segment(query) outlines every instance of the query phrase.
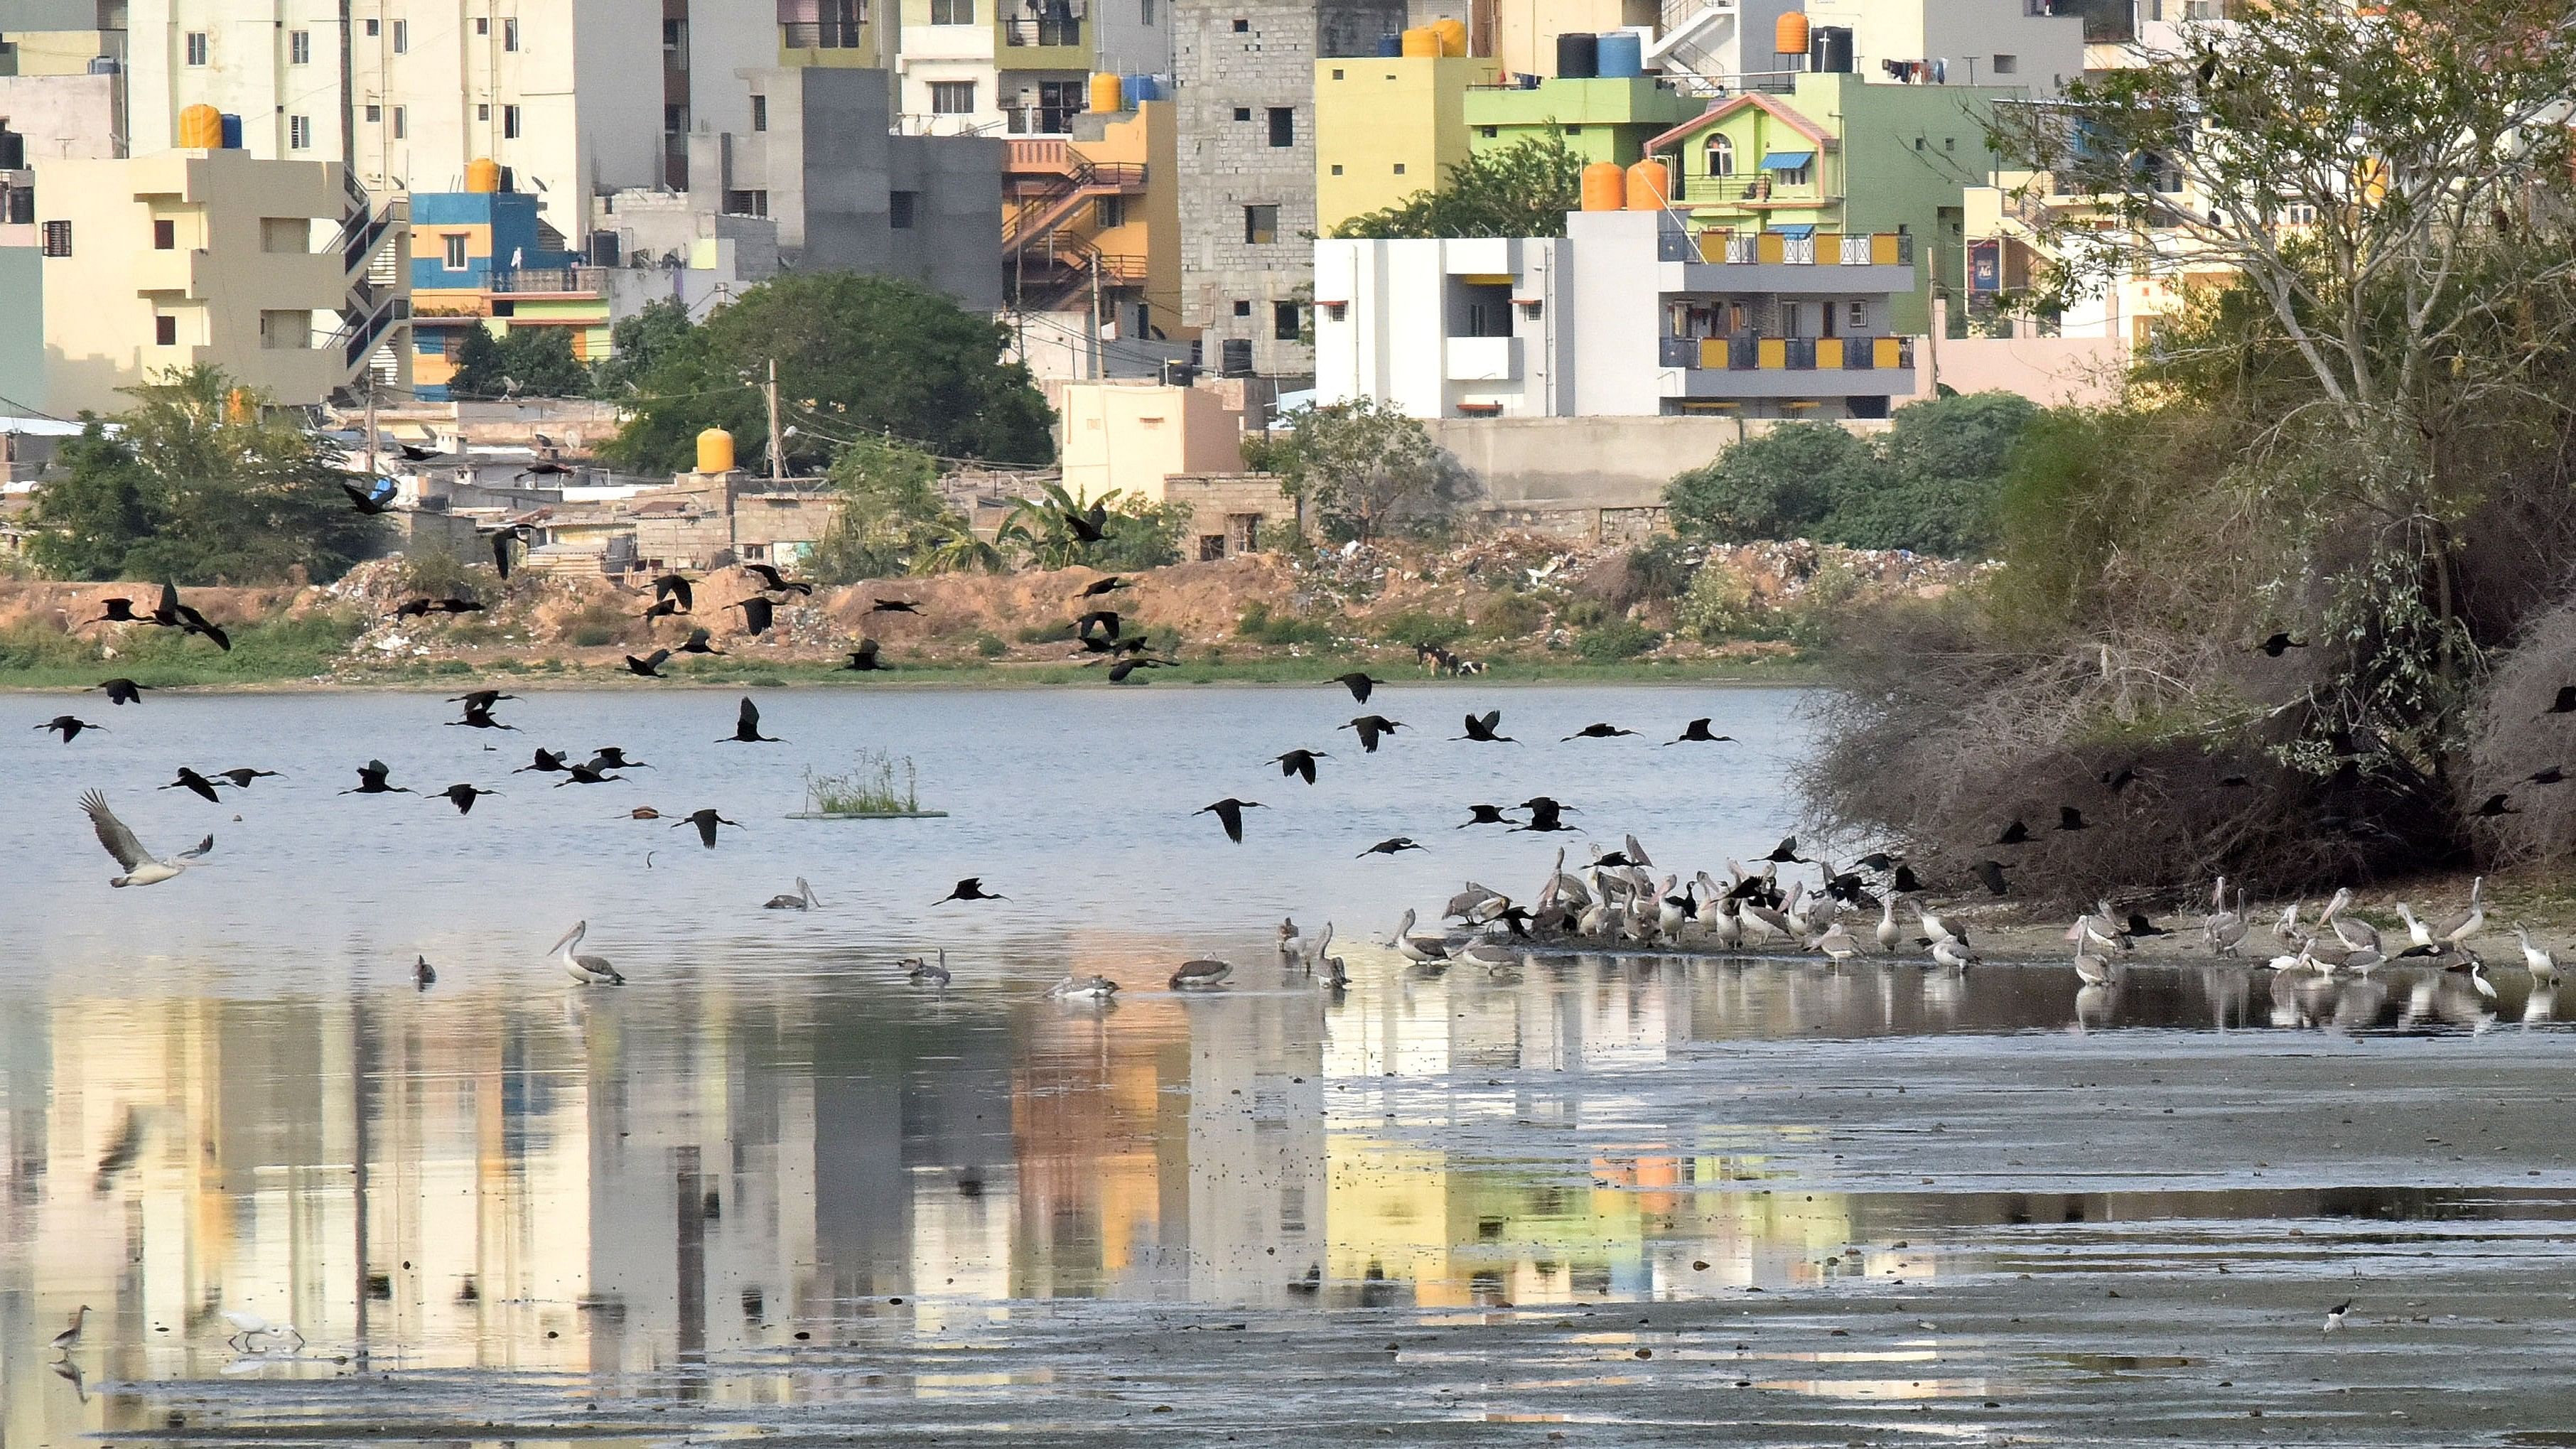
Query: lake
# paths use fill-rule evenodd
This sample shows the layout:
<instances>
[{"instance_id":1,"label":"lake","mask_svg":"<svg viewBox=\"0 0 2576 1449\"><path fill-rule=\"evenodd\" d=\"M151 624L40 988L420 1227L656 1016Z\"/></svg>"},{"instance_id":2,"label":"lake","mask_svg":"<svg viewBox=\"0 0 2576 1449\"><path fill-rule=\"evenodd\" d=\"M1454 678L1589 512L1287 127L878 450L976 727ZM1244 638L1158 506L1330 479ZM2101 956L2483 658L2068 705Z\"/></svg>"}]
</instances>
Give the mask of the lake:
<instances>
[{"instance_id":1,"label":"lake","mask_svg":"<svg viewBox=\"0 0 2576 1449\"><path fill-rule=\"evenodd\" d=\"M2560 1141L2571 1052L2550 1003L2513 984L2490 1006L2434 972L2316 988L2173 953L2087 994L2054 963L1929 972L1916 964L1568 953L1431 976L1370 941L1473 879L1529 896L1568 836L1455 828L1469 805L1553 794L1605 845L1633 831L1666 869L1721 871L1794 829L1802 697L1791 689L1385 687L1368 707L1410 726L1369 756L1337 725L1359 712L1339 689L755 690L771 745L727 744L737 695L710 691L535 692L498 710L518 733L457 729L438 694L159 695L112 712L96 697L7 695L0 768L18 817L0 852L12 936L0 952L0 1101L11 1169L0 1213L0 1434L8 1445L151 1439L660 1444L745 1434L788 1443L1175 1438L1326 1442L1381 1428L1408 1442L1830 1442L1889 1433L2063 1437L2115 1415L2143 1438L2232 1436L2258 1407L2277 1431L2427 1443L2562 1424L2576 1171ZM929 821L800 821L802 778L874 748L913 759ZM217 836L211 857L173 882L120 892L73 801L94 786L157 852ZM1337 926L1354 984L1330 994L1271 952L1279 918ZM613 744L651 765L622 783L554 788L527 754ZM577 918L631 984L584 990L542 953ZM499 788L468 816L416 796L340 796L371 756L412 789ZM282 770L211 805L163 784L180 765ZM1237 965L1224 990L1175 995L1161 979L1195 955ZM1105 1006L1043 997L1068 972L1102 972L1126 988ZM1493 706L1522 745L1452 743L1462 712ZM740 820L709 850L636 806ZM1238 847L1198 807L1227 794L1259 801ZM110 728L66 745L25 727L68 708ZM1263 762L1294 745L1331 751L1311 788ZM952 987L910 986L896 961L946 951ZM229 1346L228 1309L297 1326ZM1696 715L1742 743L1664 747ZM1008 901L932 904L968 874ZM93 1309L68 1355L44 1346L82 1303ZM819 910L762 910L804 876ZM2317 1326L2339 1298L2361 1301L2335 1338ZM1641 737L1561 741L1599 719ZM1426 850L1360 857L1398 833Z\"/></svg>"}]
</instances>

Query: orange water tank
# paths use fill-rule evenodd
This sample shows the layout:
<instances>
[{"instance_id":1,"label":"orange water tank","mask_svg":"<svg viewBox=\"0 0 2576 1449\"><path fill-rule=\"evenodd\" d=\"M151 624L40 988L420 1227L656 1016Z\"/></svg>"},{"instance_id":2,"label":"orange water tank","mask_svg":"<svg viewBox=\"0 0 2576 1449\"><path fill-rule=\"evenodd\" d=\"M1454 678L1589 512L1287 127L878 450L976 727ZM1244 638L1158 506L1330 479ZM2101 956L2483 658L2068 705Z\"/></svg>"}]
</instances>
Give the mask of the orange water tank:
<instances>
[{"instance_id":1,"label":"orange water tank","mask_svg":"<svg viewBox=\"0 0 2576 1449\"><path fill-rule=\"evenodd\" d=\"M501 190L501 169L498 163L490 158L476 158L467 163L465 178L465 190L470 193L494 194Z\"/></svg>"},{"instance_id":2,"label":"orange water tank","mask_svg":"<svg viewBox=\"0 0 2576 1449\"><path fill-rule=\"evenodd\" d=\"M1429 27L1417 27L1404 30L1401 35L1401 56L1409 58L1437 57L1441 52L1441 43L1437 32Z\"/></svg>"},{"instance_id":3,"label":"orange water tank","mask_svg":"<svg viewBox=\"0 0 2576 1449\"><path fill-rule=\"evenodd\" d=\"M718 474L733 471L735 464L735 449L733 436L725 429L710 427L697 435L696 444L697 471L702 474Z\"/></svg>"},{"instance_id":4,"label":"orange water tank","mask_svg":"<svg viewBox=\"0 0 2576 1449\"><path fill-rule=\"evenodd\" d=\"M1464 22L1453 17L1443 17L1434 21L1430 27L1438 37L1440 45L1440 54L1452 57L1463 57L1468 55L1468 31Z\"/></svg>"},{"instance_id":5,"label":"orange water tank","mask_svg":"<svg viewBox=\"0 0 2576 1449\"><path fill-rule=\"evenodd\" d=\"M1626 209L1646 211L1665 209L1671 198L1670 174L1662 159L1650 157L1628 166L1625 175Z\"/></svg>"},{"instance_id":6,"label":"orange water tank","mask_svg":"<svg viewBox=\"0 0 2576 1449\"><path fill-rule=\"evenodd\" d=\"M1584 166L1581 176L1582 209L1587 212L1623 210L1627 201L1626 171L1615 162L1599 162Z\"/></svg>"},{"instance_id":7,"label":"orange water tank","mask_svg":"<svg viewBox=\"0 0 2576 1449\"><path fill-rule=\"evenodd\" d=\"M247 387L235 386L226 394L226 422L237 425L246 425L256 420L256 412L252 395Z\"/></svg>"},{"instance_id":8,"label":"orange water tank","mask_svg":"<svg viewBox=\"0 0 2576 1449\"><path fill-rule=\"evenodd\" d=\"M1792 11L1781 14L1775 23L1775 52L1780 55L1806 55L1809 49L1810 33L1809 21L1803 12Z\"/></svg>"},{"instance_id":9,"label":"orange water tank","mask_svg":"<svg viewBox=\"0 0 2576 1449\"><path fill-rule=\"evenodd\" d=\"M1115 113L1123 110L1123 102L1121 78L1116 73L1093 73L1089 80L1089 109L1095 113Z\"/></svg>"},{"instance_id":10,"label":"orange water tank","mask_svg":"<svg viewBox=\"0 0 2576 1449\"><path fill-rule=\"evenodd\" d=\"M214 106L203 104L192 104L179 113L177 146L183 149L221 149L223 145L222 115Z\"/></svg>"}]
</instances>

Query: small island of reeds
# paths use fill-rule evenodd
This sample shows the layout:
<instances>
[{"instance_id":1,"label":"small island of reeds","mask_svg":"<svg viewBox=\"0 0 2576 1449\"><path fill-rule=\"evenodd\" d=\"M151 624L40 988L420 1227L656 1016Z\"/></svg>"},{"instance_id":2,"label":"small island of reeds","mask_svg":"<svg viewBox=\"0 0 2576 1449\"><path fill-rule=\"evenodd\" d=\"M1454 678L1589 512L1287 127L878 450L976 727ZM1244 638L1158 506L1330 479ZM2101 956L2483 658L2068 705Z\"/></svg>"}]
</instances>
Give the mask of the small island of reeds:
<instances>
[{"instance_id":1,"label":"small island of reeds","mask_svg":"<svg viewBox=\"0 0 2576 1449\"><path fill-rule=\"evenodd\" d=\"M947 812L921 809L917 794L917 772L909 755L900 759L883 750L861 750L847 771L817 774L810 766L804 773L805 795L804 808L788 818L829 820L903 818L944 818Z\"/></svg>"}]
</instances>

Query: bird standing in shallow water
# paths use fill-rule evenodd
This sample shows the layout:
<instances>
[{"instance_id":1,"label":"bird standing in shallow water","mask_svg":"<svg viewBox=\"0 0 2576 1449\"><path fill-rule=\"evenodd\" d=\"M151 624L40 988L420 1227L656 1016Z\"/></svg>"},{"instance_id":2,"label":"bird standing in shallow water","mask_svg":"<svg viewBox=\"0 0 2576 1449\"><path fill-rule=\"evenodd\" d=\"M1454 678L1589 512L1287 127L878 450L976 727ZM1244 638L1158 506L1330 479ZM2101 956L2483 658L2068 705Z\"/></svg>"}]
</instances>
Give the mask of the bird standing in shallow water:
<instances>
[{"instance_id":1,"label":"bird standing in shallow water","mask_svg":"<svg viewBox=\"0 0 2576 1449\"><path fill-rule=\"evenodd\" d=\"M1210 989L1221 984L1232 974L1233 969L1229 963L1210 959L1186 961L1172 974L1167 983L1170 988L1176 990Z\"/></svg>"},{"instance_id":2,"label":"bird standing in shallow water","mask_svg":"<svg viewBox=\"0 0 2576 1449\"><path fill-rule=\"evenodd\" d=\"M579 984L624 986L625 980L605 957L577 953L573 950L586 936L587 924L585 920L579 922L557 942L551 953L558 954L568 974Z\"/></svg>"},{"instance_id":3,"label":"bird standing in shallow water","mask_svg":"<svg viewBox=\"0 0 2576 1449\"><path fill-rule=\"evenodd\" d=\"M79 1344L85 1324L86 1314L91 1310L88 1305L83 1304L78 1307L67 1328L52 1337L49 1344L56 1351L67 1354Z\"/></svg>"}]
</instances>

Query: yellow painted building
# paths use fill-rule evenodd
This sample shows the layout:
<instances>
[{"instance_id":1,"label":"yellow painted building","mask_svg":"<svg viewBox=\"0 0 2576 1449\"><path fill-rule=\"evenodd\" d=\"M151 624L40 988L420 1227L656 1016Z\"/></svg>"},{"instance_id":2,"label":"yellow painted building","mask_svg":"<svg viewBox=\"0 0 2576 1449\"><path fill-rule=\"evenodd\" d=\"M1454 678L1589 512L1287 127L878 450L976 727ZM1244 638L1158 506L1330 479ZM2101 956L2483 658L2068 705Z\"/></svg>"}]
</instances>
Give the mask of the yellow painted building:
<instances>
[{"instance_id":1,"label":"yellow painted building","mask_svg":"<svg viewBox=\"0 0 2576 1449\"><path fill-rule=\"evenodd\" d=\"M1172 476L1241 472L1242 413L1226 408L1220 395L1210 390L1137 383L1093 382L1067 384L1059 408L1063 423L1062 463L1064 487L1078 499L1094 498L1113 491L1154 502L1163 501L1165 480Z\"/></svg>"},{"instance_id":2,"label":"yellow painted building","mask_svg":"<svg viewBox=\"0 0 2576 1449\"><path fill-rule=\"evenodd\" d=\"M1495 0L1492 27L1494 53L1505 70L1518 75L1557 76L1557 38L1563 34L1599 34L1638 26L1655 27L1664 23L1658 0Z\"/></svg>"},{"instance_id":3,"label":"yellow painted building","mask_svg":"<svg viewBox=\"0 0 2576 1449\"><path fill-rule=\"evenodd\" d=\"M1437 189L1450 167L1468 159L1470 134L1464 119L1464 97L1470 86L1497 83L1501 69L1494 59L1451 54L1321 59L1314 67L1317 227L1327 233L1354 216L1396 205L1420 191Z\"/></svg>"},{"instance_id":4,"label":"yellow painted building","mask_svg":"<svg viewBox=\"0 0 2576 1449\"><path fill-rule=\"evenodd\" d=\"M124 407L119 391L170 370L209 363L284 404L316 404L358 378L380 352L395 384L406 384L408 291L398 268L378 264L404 231L398 216L373 214L338 163L262 160L239 150L192 147L139 158L38 161L36 232L42 253L47 409L59 414Z\"/></svg>"}]
</instances>

